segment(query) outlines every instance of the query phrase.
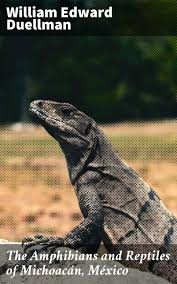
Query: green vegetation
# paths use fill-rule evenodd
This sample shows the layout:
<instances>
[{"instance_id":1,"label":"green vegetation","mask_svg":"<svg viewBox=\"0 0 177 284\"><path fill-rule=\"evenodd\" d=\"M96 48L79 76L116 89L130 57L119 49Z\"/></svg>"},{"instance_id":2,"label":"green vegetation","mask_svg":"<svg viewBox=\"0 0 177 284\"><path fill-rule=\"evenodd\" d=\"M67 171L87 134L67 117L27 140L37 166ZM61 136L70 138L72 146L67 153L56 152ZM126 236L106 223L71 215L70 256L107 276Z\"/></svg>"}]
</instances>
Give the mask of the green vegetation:
<instances>
[{"instance_id":1,"label":"green vegetation","mask_svg":"<svg viewBox=\"0 0 177 284\"><path fill-rule=\"evenodd\" d=\"M23 158L38 157L42 157L53 156L56 154L60 155L61 151L57 144L54 140L49 138L42 139L35 138L37 139L21 139L17 138L19 139L6 140L2 139L0 141L0 151L1 161L6 160L10 158L23 157Z\"/></svg>"},{"instance_id":2,"label":"green vegetation","mask_svg":"<svg viewBox=\"0 0 177 284\"><path fill-rule=\"evenodd\" d=\"M165 160L173 162L177 162L177 136L170 136L172 137L164 136L151 136L139 135L129 136L125 135L127 136L113 137L111 139L112 141L114 146L118 151L123 159L129 160L132 161L148 161L153 160L151 161Z\"/></svg>"},{"instance_id":3,"label":"green vegetation","mask_svg":"<svg viewBox=\"0 0 177 284\"><path fill-rule=\"evenodd\" d=\"M3 67L0 71L1 84L0 85L1 100L0 109L0 121L5 122L10 121L25 120L26 116L25 108L27 109L29 102L34 99L50 99L60 101L66 101L72 103L83 110L98 121L106 122L126 120L134 120L171 117L176 117L177 105L176 99L177 89L177 36L147 36L77 37L53 37L36 37L16 38L10 37L2 38L0 42L0 49L1 63Z\"/></svg>"},{"instance_id":4,"label":"green vegetation","mask_svg":"<svg viewBox=\"0 0 177 284\"><path fill-rule=\"evenodd\" d=\"M111 136L110 139L120 155L123 159L131 161L151 161L149 160L157 161L164 160L173 162L177 163L177 135L170 136L164 135L166 136L155 135L151 136L139 135L125 135L123 136ZM10 160L12 158L19 158L28 159L36 157L51 157L57 156L59 157L62 153L57 143L53 139L49 138L24 139L20 140L19 139L9 140L0 139L0 160L1 162Z\"/></svg>"}]
</instances>

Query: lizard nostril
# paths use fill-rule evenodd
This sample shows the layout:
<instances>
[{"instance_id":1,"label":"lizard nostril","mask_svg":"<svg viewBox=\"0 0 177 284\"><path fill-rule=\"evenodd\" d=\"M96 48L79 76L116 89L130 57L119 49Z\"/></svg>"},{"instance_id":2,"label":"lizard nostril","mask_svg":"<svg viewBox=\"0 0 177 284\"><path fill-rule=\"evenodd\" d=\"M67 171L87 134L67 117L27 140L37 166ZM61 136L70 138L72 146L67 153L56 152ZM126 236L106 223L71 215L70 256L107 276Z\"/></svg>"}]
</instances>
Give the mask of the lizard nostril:
<instances>
[{"instance_id":1,"label":"lizard nostril","mask_svg":"<svg viewBox=\"0 0 177 284\"><path fill-rule=\"evenodd\" d=\"M38 107L42 107L42 101L39 101L38 103Z\"/></svg>"}]
</instances>

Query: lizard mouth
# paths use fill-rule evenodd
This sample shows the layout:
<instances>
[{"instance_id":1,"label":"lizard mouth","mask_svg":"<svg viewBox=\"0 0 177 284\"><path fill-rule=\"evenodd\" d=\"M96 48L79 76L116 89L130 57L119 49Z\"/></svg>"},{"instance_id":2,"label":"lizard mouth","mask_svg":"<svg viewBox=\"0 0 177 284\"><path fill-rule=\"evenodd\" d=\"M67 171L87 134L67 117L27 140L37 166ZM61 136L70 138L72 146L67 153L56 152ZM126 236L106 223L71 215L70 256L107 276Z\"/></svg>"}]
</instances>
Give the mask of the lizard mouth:
<instances>
[{"instance_id":1,"label":"lizard mouth","mask_svg":"<svg viewBox=\"0 0 177 284\"><path fill-rule=\"evenodd\" d=\"M44 110L43 110L36 106L32 104L31 106L30 104L29 110L33 117L39 122L45 126L50 125L54 127L60 127L61 130L66 130L66 124L61 120L55 118L55 119L49 114Z\"/></svg>"},{"instance_id":2,"label":"lizard mouth","mask_svg":"<svg viewBox=\"0 0 177 284\"><path fill-rule=\"evenodd\" d=\"M68 137L71 136L79 138L84 144L88 146L88 140L77 128L63 120L59 117L52 117L54 116L47 111L47 110L40 108L40 106L33 102L32 102L29 107L29 111L32 115L35 118L36 122L40 123L47 131L51 133L51 131L55 130L56 130L55 135L57 132L60 136L64 134L61 133L67 133Z\"/></svg>"},{"instance_id":3,"label":"lizard mouth","mask_svg":"<svg viewBox=\"0 0 177 284\"><path fill-rule=\"evenodd\" d=\"M48 116L47 113L38 107L34 105L30 105L29 108L29 110L33 117L34 117L40 120L45 120L47 117Z\"/></svg>"},{"instance_id":4,"label":"lizard mouth","mask_svg":"<svg viewBox=\"0 0 177 284\"><path fill-rule=\"evenodd\" d=\"M50 126L51 126L62 132L66 132L69 134L74 134L78 137L79 137L87 143L88 142L87 139L84 139L83 135L74 127L68 124L64 121L61 119L57 119L55 116L55 118L46 111L42 109L38 106L37 105L32 103L29 107L29 110L32 115L36 120L36 122L38 122L46 128L46 130L48 130Z\"/></svg>"}]
</instances>

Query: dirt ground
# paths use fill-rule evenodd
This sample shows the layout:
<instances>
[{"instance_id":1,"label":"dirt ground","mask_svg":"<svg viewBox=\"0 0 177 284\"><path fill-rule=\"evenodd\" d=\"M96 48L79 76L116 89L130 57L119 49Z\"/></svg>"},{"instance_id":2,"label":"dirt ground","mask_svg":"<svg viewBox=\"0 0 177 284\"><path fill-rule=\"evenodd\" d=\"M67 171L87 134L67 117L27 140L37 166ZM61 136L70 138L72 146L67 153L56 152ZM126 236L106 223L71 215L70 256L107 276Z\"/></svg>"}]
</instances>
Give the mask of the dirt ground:
<instances>
[{"instance_id":1,"label":"dirt ground","mask_svg":"<svg viewBox=\"0 0 177 284\"><path fill-rule=\"evenodd\" d=\"M49 151L45 156L37 155L23 155L24 145L21 149L19 143L19 154L14 157L11 153L11 145L6 151L5 159L1 161L0 166L0 238L12 240L21 240L23 237L40 233L47 235L63 236L67 233L82 220L82 216L80 212L74 190L69 181L68 175L64 158L60 155L57 157ZM156 191L160 196L168 208L177 216L177 164L172 161L162 160L148 161L134 159L128 162ZM149 136L156 135L165 135L169 138L177 134L177 122L167 122L161 124L157 123L151 124L150 123L138 125L134 124L126 124L103 127L104 131L110 136L128 135L137 133ZM26 127L25 130L2 129L0 132L0 139L7 142L15 140L19 140L33 138L33 140L41 138L42 139L49 136L40 128L36 127ZM5 147L6 145L2 144L1 148ZM1 149L1 155L3 155L3 149Z\"/></svg>"}]
</instances>

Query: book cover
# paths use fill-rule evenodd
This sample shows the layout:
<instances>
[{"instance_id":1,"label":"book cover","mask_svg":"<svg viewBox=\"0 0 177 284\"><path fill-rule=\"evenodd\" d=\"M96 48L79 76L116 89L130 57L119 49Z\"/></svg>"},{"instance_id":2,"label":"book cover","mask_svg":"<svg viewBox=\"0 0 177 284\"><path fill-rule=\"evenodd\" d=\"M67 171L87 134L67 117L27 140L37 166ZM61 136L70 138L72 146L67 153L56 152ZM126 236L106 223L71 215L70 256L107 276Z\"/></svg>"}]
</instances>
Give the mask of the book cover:
<instances>
[{"instance_id":1,"label":"book cover","mask_svg":"<svg viewBox=\"0 0 177 284\"><path fill-rule=\"evenodd\" d=\"M0 282L5 283L91 283L177 283L177 259L176 255L177 233L177 173L177 139L176 66L177 50L175 1L169 5L163 1L158 4L143 1L131 2L66 0L68 1L0 1L0 56L1 60L0 79L0 245Z\"/></svg>"}]
</instances>

